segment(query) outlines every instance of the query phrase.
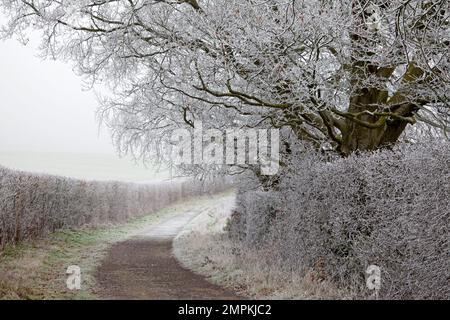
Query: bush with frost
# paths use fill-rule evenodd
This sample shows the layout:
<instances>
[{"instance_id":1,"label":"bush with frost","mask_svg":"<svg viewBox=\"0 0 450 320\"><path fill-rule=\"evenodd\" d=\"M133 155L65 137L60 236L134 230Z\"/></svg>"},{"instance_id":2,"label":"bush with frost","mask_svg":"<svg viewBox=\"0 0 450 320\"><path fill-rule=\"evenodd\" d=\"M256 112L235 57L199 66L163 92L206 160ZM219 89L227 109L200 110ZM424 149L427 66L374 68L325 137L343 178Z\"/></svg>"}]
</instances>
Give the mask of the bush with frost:
<instances>
[{"instance_id":1,"label":"bush with frost","mask_svg":"<svg viewBox=\"0 0 450 320\"><path fill-rule=\"evenodd\" d=\"M285 175L277 191L266 192L256 191L242 192L238 199L238 207L230 225L231 235L251 247L271 248L272 255L269 259L276 259L288 268L302 274L313 272L318 280L327 279L362 296L373 294L366 287L366 271L369 264L381 267L381 297L392 299L413 299L450 298L450 143L439 143L429 145L402 145L390 151L382 151L326 162L317 155L301 155L293 162L289 173Z\"/></svg>"}]
</instances>

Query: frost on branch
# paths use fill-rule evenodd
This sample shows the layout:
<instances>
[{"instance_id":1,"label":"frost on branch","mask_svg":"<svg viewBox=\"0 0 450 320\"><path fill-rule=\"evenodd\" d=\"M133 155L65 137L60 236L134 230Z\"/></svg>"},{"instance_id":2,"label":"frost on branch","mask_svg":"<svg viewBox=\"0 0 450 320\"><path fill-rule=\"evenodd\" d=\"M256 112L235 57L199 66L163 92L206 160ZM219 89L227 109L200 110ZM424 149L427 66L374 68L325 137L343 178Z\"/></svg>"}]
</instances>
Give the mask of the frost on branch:
<instances>
[{"instance_id":1,"label":"frost on branch","mask_svg":"<svg viewBox=\"0 0 450 320\"><path fill-rule=\"evenodd\" d=\"M42 49L44 54L72 61L79 72L94 83L109 83L112 94L104 97L100 114L113 131L117 144L122 150L144 156L156 154L161 158L167 158L166 146L172 129L192 126L196 119L213 128L238 127L286 127L292 129L298 138L320 148L330 149L344 155L361 150L373 150L396 143L406 128L420 121L446 132L449 124L450 26L448 0L330 0L267 0L245 1L230 0L176 1L144 0L94 1L4 0L1 5L9 17L4 33L8 36L24 34L29 27L39 29L43 35Z\"/></svg>"}]
</instances>

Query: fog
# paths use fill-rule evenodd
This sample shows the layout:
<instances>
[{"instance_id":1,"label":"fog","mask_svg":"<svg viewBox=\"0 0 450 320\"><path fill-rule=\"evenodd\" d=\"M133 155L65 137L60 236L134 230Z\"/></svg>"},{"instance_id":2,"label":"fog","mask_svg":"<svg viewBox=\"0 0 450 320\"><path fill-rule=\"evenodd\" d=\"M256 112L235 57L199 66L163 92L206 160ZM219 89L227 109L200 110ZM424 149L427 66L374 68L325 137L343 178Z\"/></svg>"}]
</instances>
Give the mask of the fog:
<instances>
[{"instance_id":1,"label":"fog","mask_svg":"<svg viewBox=\"0 0 450 320\"><path fill-rule=\"evenodd\" d=\"M166 172L151 166L147 168L140 163L135 163L130 157L120 158L114 150L109 133L104 127L100 128L95 115L98 104L94 90L88 90L82 78L76 75L69 63L49 59L43 60L38 49L40 41L38 34L33 34L26 46L15 39L0 41L0 164L10 168L34 172L41 172L89 180L151 181L168 178ZM2 18L0 14L0 26Z\"/></svg>"},{"instance_id":2,"label":"fog","mask_svg":"<svg viewBox=\"0 0 450 320\"><path fill-rule=\"evenodd\" d=\"M94 91L85 89L81 78L75 75L70 65L59 61L47 60L40 59L38 50L39 40L36 36L31 38L26 47L14 39L0 41L0 150L88 153L114 153L110 138L104 128L99 136L98 124L95 118L97 103Z\"/></svg>"}]
</instances>

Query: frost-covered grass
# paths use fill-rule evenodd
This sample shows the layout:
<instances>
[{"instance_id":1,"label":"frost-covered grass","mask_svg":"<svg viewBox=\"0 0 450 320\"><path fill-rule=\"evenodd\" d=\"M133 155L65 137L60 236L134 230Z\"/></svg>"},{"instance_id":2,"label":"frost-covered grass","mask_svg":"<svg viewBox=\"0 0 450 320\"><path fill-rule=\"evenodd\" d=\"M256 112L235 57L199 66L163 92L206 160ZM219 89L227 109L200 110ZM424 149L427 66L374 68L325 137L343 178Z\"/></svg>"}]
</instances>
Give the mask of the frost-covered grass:
<instances>
[{"instance_id":1,"label":"frost-covered grass","mask_svg":"<svg viewBox=\"0 0 450 320\"><path fill-rule=\"evenodd\" d=\"M16 245L8 245L0 255L0 299L97 299L97 290L94 276L96 268L112 244L122 241L163 220L206 204L213 203L224 195L205 196L178 203L152 214L137 218L125 224L120 224L95 228L84 228L80 230L65 230L54 233L48 237ZM65 273L69 265L77 265L81 267L82 275L81 291L71 291L66 288L67 275Z\"/></svg>"},{"instance_id":2,"label":"frost-covered grass","mask_svg":"<svg viewBox=\"0 0 450 320\"><path fill-rule=\"evenodd\" d=\"M177 237L174 242L174 253L177 258L185 267L205 276L212 282L232 289L244 296L256 299L342 299L349 298L350 294L339 290L328 282L318 281L312 273L304 276L292 271L286 270L281 261L267 259L270 255L267 248L247 247L242 243L231 239L225 230L232 212L235 206L235 195L233 194L217 201L215 205L192 220Z\"/></svg>"},{"instance_id":3,"label":"frost-covered grass","mask_svg":"<svg viewBox=\"0 0 450 320\"><path fill-rule=\"evenodd\" d=\"M450 295L449 277L450 245L450 145L438 143L434 145L404 145L393 150L355 156L326 163L316 154L299 155L289 172L285 173L277 191L256 191L244 186L238 194L236 208L220 203L214 212L206 213L196 219L176 240L175 252L187 267L209 276L217 283L240 289L255 298L318 299L326 298L339 299L355 298L372 299L376 296L366 287L367 267L373 264L381 268L381 286L378 297L385 299L448 299Z\"/></svg>"}]
</instances>

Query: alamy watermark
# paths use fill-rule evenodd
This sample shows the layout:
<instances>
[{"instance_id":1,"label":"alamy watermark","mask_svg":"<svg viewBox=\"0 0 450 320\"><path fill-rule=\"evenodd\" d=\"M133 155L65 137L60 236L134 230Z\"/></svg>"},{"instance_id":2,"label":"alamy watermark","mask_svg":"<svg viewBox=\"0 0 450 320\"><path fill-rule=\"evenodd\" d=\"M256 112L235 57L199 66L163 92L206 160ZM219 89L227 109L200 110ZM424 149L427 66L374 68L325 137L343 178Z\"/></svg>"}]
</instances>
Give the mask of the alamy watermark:
<instances>
[{"instance_id":1,"label":"alamy watermark","mask_svg":"<svg viewBox=\"0 0 450 320\"><path fill-rule=\"evenodd\" d=\"M172 147L171 158L175 165L200 165L204 164L211 165L260 165L261 175L274 175L278 173L280 156L279 155L279 129L228 129L224 130L212 129L203 130L202 122L195 122L194 126L195 130L181 129L174 130L171 137Z\"/></svg>"},{"instance_id":2,"label":"alamy watermark","mask_svg":"<svg viewBox=\"0 0 450 320\"><path fill-rule=\"evenodd\" d=\"M66 285L69 290L80 290L81 288L81 268L76 265L72 265L67 268L66 273L68 276L66 281Z\"/></svg>"},{"instance_id":3,"label":"alamy watermark","mask_svg":"<svg viewBox=\"0 0 450 320\"><path fill-rule=\"evenodd\" d=\"M368 289L374 291L375 298L378 299L379 290L381 289L381 268L378 266L374 265L370 265L366 270L367 277L366 280L366 285Z\"/></svg>"}]
</instances>

